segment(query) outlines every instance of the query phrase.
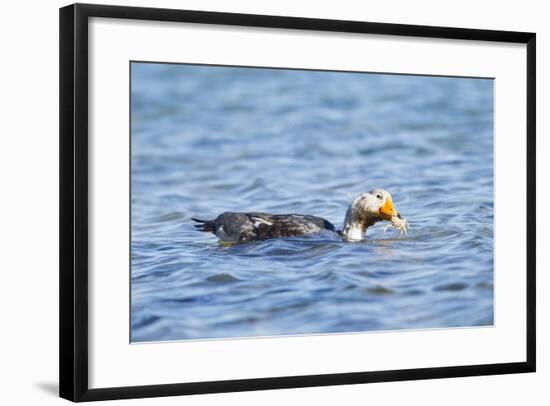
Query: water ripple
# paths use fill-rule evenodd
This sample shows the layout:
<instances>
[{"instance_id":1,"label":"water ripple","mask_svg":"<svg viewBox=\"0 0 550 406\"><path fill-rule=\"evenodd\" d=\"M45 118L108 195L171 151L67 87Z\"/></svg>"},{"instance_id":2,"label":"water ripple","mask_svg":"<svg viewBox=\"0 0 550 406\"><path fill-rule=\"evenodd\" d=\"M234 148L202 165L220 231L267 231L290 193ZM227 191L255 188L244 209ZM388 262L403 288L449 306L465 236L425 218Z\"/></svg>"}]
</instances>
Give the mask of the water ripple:
<instances>
[{"instance_id":1,"label":"water ripple","mask_svg":"<svg viewBox=\"0 0 550 406\"><path fill-rule=\"evenodd\" d=\"M493 81L487 80L218 68L133 63L132 104L132 167L131 320L133 341L193 339L489 325L493 323ZM380 224L369 229L366 242L347 244L332 234L231 245L220 244L213 236L195 231L190 217L212 218L223 211L259 211L308 213L323 216L340 227L351 196L379 186L389 190L399 211L410 221L410 233L404 237Z\"/></svg>"}]
</instances>

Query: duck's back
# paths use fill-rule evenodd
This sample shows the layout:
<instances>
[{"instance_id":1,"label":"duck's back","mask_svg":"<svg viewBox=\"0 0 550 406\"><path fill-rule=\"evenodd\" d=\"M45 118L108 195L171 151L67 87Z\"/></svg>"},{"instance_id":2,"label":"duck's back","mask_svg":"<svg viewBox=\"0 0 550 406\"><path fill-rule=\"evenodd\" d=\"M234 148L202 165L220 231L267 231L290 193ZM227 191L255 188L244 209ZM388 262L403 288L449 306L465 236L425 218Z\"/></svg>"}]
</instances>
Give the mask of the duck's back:
<instances>
[{"instance_id":1,"label":"duck's back","mask_svg":"<svg viewBox=\"0 0 550 406\"><path fill-rule=\"evenodd\" d=\"M201 220L193 218L193 220L201 224L194 225L201 231L212 232L223 241L233 242L261 240L280 237L298 236L307 234L318 233L325 230L336 232L334 225L325 219L316 216L296 214L272 214L256 212L249 212L245 213L235 212L224 212L213 220Z\"/></svg>"}]
</instances>

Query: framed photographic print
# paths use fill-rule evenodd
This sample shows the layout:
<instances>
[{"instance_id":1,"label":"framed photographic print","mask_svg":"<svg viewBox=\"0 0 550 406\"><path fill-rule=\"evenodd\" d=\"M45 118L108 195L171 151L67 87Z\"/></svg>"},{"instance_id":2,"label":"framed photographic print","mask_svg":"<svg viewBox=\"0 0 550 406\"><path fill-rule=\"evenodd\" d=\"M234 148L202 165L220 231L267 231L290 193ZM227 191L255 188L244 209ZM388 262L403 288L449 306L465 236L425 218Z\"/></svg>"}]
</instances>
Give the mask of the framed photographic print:
<instances>
[{"instance_id":1,"label":"framed photographic print","mask_svg":"<svg viewBox=\"0 0 550 406\"><path fill-rule=\"evenodd\" d=\"M60 9L60 396L75 401L84 401L529 372L535 371L535 36L531 33L209 12L77 4Z\"/></svg>"}]
</instances>

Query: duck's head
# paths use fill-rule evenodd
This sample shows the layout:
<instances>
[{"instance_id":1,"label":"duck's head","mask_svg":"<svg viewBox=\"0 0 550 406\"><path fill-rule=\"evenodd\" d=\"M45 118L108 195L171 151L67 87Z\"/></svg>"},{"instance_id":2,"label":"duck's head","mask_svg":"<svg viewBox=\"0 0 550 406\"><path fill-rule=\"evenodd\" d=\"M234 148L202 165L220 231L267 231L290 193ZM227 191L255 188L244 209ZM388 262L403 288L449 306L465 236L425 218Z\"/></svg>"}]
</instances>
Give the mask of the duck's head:
<instances>
[{"instance_id":1,"label":"duck's head","mask_svg":"<svg viewBox=\"0 0 550 406\"><path fill-rule=\"evenodd\" d=\"M347 211L342 232L345 239L349 241L359 241L364 239L366 229L377 222L382 220L391 221L396 218L402 218L395 208L390 193L382 189L375 189L367 193L362 194L353 199Z\"/></svg>"}]
</instances>

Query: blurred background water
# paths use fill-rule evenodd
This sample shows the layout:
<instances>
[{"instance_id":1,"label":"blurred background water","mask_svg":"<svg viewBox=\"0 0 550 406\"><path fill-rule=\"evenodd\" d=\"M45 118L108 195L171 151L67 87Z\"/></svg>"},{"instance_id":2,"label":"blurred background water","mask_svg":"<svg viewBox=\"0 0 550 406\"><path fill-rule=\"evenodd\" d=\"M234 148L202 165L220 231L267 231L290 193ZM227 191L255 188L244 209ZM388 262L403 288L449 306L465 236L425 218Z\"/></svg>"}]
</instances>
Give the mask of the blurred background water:
<instances>
[{"instance_id":1,"label":"blurred background water","mask_svg":"<svg viewBox=\"0 0 550 406\"><path fill-rule=\"evenodd\" d=\"M175 340L493 325L493 80L477 79L133 63L131 102L132 193L131 200L131 341ZM377 187L390 191L397 209L411 224L406 238L380 223L368 230L365 243L345 243L335 236L314 236L272 240L228 246L221 245L214 235L196 232L189 217L213 218L223 211L259 211L321 215L341 228L350 197Z\"/></svg>"}]
</instances>

